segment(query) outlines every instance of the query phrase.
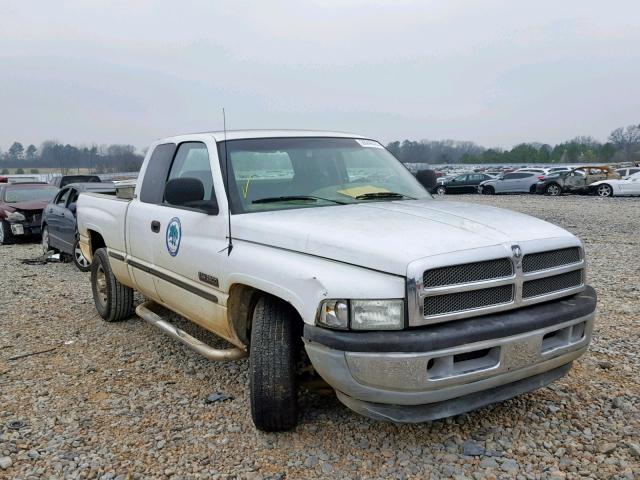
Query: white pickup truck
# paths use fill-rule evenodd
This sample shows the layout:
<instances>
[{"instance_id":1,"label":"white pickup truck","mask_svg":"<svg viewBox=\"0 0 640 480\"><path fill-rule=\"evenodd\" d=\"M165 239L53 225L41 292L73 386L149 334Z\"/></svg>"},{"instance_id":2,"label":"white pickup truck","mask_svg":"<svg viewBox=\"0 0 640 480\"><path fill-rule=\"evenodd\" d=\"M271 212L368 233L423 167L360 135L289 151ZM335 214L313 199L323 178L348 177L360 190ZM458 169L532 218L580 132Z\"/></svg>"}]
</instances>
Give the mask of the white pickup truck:
<instances>
[{"instance_id":1,"label":"white pickup truck","mask_svg":"<svg viewBox=\"0 0 640 480\"><path fill-rule=\"evenodd\" d=\"M340 401L358 413L395 422L421 422L458 414L544 386L569 372L572 362L586 352L594 325L596 294L586 283L584 250L577 237L552 224L510 210L433 199L401 163L375 140L350 134L307 131L229 131L175 136L154 143L146 157L131 199L90 193L81 195L77 207L81 249L92 262L91 280L96 308L105 321L123 320L133 313L133 290L141 292L148 301L136 307L136 314L212 360L235 360L249 355L252 418L259 429L276 431L292 428L297 420L297 375L303 350L317 373L334 388ZM229 341L228 349L213 348L172 325L156 306L161 305Z\"/></svg>"}]
</instances>

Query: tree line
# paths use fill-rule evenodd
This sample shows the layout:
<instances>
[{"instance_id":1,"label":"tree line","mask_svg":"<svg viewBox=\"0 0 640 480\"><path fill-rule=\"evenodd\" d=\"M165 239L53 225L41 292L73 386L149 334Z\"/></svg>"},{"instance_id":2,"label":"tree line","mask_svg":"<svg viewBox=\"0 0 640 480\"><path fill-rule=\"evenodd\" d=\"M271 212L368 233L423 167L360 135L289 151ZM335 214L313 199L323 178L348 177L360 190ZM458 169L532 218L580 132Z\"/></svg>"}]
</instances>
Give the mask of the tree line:
<instances>
[{"instance_id":1,"label":"tree line","mask_svg":"<svg viewBox=\"0 0 640 480\"><path fill-rule=\"evenodd\" d=\"M403 163L419 163L442 164L468 163L472 164L483 163L513 164L554 163L601 163L640 162L640 125L632 125L627 127L620 127L611 132L606 143L602 143L590 136L580 136L553 146L536 142L519 144L508 150L497 148L486 148L469 141L442 140L436 141L412 141L408 140L391 142L386 147Z\"/></svg>"},{"instance_id":2,"label":"tree line","mask_svg":"<svg viewBox=\"0 0 640 480\"><path fill-rule=\"evenodd\" d=\"M32 172L40 168L56 168L64 175L75 169L83 168L95 173L109 173L138 171L141 167L144 156L136 150L133 145L124 145L116 144L108 145L76 146L68 144L64 144L51 140L42 143L39 148L32 144L25 147L22 143L16 141L9 148L7 152L0 152L0 171L7 173L9 168Z\"/></svg>"}]
</instances>

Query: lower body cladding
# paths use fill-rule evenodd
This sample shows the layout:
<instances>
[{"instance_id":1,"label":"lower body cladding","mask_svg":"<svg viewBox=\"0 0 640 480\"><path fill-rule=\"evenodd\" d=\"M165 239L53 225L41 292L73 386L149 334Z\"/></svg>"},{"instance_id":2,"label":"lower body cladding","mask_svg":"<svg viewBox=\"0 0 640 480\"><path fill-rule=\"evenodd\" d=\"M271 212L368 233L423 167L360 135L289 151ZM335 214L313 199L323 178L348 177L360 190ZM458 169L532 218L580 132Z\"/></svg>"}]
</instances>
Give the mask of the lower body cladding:
<instances>
[{"instance_id":1,"label":"lower body cladding","mask_svg":"<svg viewBox=\"0 0 640 480\"><path fill-rule=\"evenodd\" d=\"M305 348L315 369L336 391L341 402L357 412L370 417L400 423L414 423L434 420L459 414L545 386L569 372L572 362L586 352L590 341L595 317L596 296L593 288L587 287L585 292L559 300L526 308L415 329L391 332L338 332L305 325Z\"/></svg>"}]
</instances>

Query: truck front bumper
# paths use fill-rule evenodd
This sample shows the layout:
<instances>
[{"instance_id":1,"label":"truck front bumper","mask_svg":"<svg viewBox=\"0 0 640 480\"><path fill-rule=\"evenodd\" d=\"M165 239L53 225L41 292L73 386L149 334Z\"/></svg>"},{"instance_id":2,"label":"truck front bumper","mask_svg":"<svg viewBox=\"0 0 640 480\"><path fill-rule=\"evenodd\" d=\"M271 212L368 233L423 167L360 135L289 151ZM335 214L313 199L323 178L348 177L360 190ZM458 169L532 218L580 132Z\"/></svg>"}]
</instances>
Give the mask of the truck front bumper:
<instances>
[{"instance_id":1,"label":"truck front bumper","mask_svg":"<svg viewBox=\"0 0 640 480\"><path fill-rule=\"evenodd\" d=\"M426 327L393 332L339 332L306 325L304 332L305 348L316 371L336 390L338 398L348 407L370 417L398 422L422 422L459 414L539 388L561 377L569 371L572 361L584 354L590 341L595 317L596 293L590 286L584 292L567 298L530 307Z\"/></svg>"}]
</instances>

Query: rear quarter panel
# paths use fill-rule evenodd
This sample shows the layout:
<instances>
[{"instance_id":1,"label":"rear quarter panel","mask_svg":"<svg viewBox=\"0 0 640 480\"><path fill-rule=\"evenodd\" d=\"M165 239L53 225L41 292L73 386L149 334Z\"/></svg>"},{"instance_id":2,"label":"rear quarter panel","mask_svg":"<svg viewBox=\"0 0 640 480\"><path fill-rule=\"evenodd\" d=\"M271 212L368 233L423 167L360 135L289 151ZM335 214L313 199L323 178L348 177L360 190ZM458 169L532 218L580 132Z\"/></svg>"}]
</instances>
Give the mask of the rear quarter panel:
<instances>
[{"instance_id":1,"label":"rear quarter panel","mask_svg":"<svg viewBox=\"0 0 640 480\"><path fill-rule=\"evenodd\" d=\"M95 246L91 245L92 232L100 235L109 251L124 254L126 250L125 243L125 220L130 201L117 198L111 195L96 193L81 193L77 203L77 217L81 248L86 258L92 260L92 253ZM131 285L131 280L125 262L111 262L112 269L115 276L124 284Z\"/></svg>"}]
</instances>

